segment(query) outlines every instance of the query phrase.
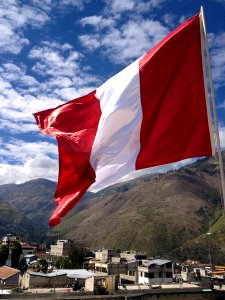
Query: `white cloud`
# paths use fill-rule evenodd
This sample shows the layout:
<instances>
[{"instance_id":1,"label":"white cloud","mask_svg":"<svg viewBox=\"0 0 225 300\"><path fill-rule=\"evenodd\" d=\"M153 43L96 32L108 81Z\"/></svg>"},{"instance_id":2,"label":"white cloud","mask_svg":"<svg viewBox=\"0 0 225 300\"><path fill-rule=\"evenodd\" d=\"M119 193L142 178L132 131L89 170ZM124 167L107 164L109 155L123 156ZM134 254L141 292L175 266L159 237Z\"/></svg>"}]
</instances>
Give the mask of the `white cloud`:
<instances>
[{"instance_id":1,"label":"white cloud","mask_svg":"<svg viewBox=\"0 0 225 300\"><path fill-rule=\"evenodd\" d=\"M18 54L24 46L29 44L29 39L25 38L22 29L29 25L29 26L41 28L49 19L49 16L42 10L38 8L27 5L21 5L21 3L17 1L0 1L0 30L1 34L0 45L0 52L3 53L5 52L14 54Z\"/></svg>"},{"instance_id":2,"label":"white cloud","mask_svg":"<svg viewBox=\"0 0 225 300\"><path fill-rule=\"evenodd\" d=\"M47 12L51 11L53 4L53 0L32 0L32 5Z\"/></svg>"},{"instance_id":3,"label":"white cloud","mask_svg":"<svg viewBox=\"0 0 225 300\"><path fill-rule=\"evenodd\" d=\"M58 148L56 143L44 142L26 142L23 140L12 139L7 142L5 142L4 138L1 138L0 159L0 180L1 184L15 182L22 182L36 178L42 177L43 178L47 178L51 180L57 180L58 170Z\"/></svg>"},{"instance_id":4,"label":"white cloud","mask_svg":"<svg viewBox=\"0 0 225 300\"><path fill-rule=\"evenodd\" d=\"M7 1L2 1L0 5L0 16L3 20L8 22L8 24L12 25L14 29L15 29L28 25L28 24L35 27L40 27L46 23L49 19L48 15L42 10L36 7L27 5L22 5L17 1L11 1L11 3Z\"/></svg>"},{"instance_id":5,"label":"white cloud","mask_svg":"<svg viewBox=\"0 0 225 300\"><path fill-rule=\"evenodd\" d=\"M215 87L225 86L225 50L224 52L225 46L225 32L223 32L219 34L214 34L212 33L208 34L208 40L209 44L211 61L212 67L212 73L213 79L215 83Z\"/></svg>"},{"instance_id":6,"label":"white cloud","mask_svg":"<svg viewBox=\"0 0 225 300\"><path fill-rule=\"evenodd\" d=\"M18 85L21 85L26 87L28 86L32 87L37 85L39 84L37 80L34 77L26 75L26 70L25 66L21 66L11 63L4 63L0 69L0 73L3 79L8 80L6 81L12 82L16 81L17 86Z\"/></svg>"},{"instance_id":7,"label":"white cloud","mask_svg":"<svg viewBox=\"0 0 225 300\"><path fill-rule=\"evenodd\" d=\"M56 145L56 144L51 143L47 142L26 142L23 140L12 139L7 142L8 143L3 144L0 150L0 154L4 159L8 161L11 160L19 160L23 162L25 162L28 160L40 155L40 154L46 156L52 156L55 160L57 157L58 149Z\"/></svg>"},{"instance_id":8,"label":"white cloud","mask_svg":"<svg viewBox=\"0 0 225 300\"><path fill-rule=\"evenodd\" d=\"M63 45L61 49L57 48L55 43L51 44L45 42L43 47L35 47L31 50L29 54L29 58L37 60L35 64L32 69L38 73L44 75L49 75L54 77L61 76L66 76L70 77L74 76L74 74L78 73L79 67L79 61L82 56L81 54L75 51L69 51L69 54L65 53L68 49L69 44Z\"/></svg>"},{"instance_id":9,"label":"white cloud","mask_svg":"<svg viewBox=\"0 0 225 300\"><path fill-rule=\"evenodd\" d=\"M94 87L91 88L90 85L89 87L76 89L76 88L71 87L58 89L57 91L57 89L54 91L56 95L60 96L61 99L65 99L66 100L70 99L71 100L79 97L83 95L85 95L89 93L93 90L94 90Z\"/></svg>"},{"instance_id":10,"label":"white cloud","mask_svg":"<svg viewBox=\"0 0 225 300\"><path fill-rule=\"evenodd\" d=\"M220 140L220 144L222 149L225 149L225 126L220 126L219 129Z\"/></svg>"},{"instance_id":11,"label":"white cloud","mask_svg":"<svg viewBox=\"0 0 225 300\"><path fill-rule=\"evenodd\" d=\"M33 77L25 75L25 71L24 69L12 64L6 64L0 69L0 129L6 129L12 133L17 134L23 132L37 131L38 129L35 123L32 113L51 107L57 106L63 103L62 101L52 97L46 96L46 94L29 94L28 88L24 88L21 92L15 89L12 84L16 83L17 88L21 85L34 87L40 85Z\"/></svg>"},{"instance_id":12,"label":"white cloud","mask_svg":"<svg viewBox=\"0 0 225 300\"><path fill-rule=\"evenodd\" d=\"M163 19L165 23L166 24L170 26L171 27L175 27L174 23L175 21L175 16L171 14L167 13L168 14L163 15Z\"/></svg>"},{"instance_id":13,"label":"white cloud","mask_svg":"<svg viewBox=\"0 0 225 300\"><path fill-rule=\"evenodd\" d=\"M58 160L50 158L48 156L40 155L28 160L23 164L13 164L15 165L4 163L0 163L0 180L1 184L14 183L21 183L32 179L39 178L46 178L50 180L56 181L58 172Z\"/></svg>"},{"instance_id":14,"label":"white cloud","mask_svg":"<svg viewBox=\"0 0 225 300\"><path fill-rule=\"evenodd\" d=\"M105 28L110 27L115 25L115 21L113 19L107 18L102 17L104 16L98 16L94 15L92 16L85 17L80 20L81 25L85 26L86 25L90 25L94 27L94 30L98 31L99 30Z\"/></svg>"},{"instance_id":15,"label":"white cloud","mask_svg":"<svg viewBox=\"0 0 225 300\"><path fill-rule=\"evenodd\" d=\"M112 14L118 17L119 17L124 13L129 13L133 15L135 11L135 15L146 12L151 13L152 9L161 8L164 3L168 1L166 0L139 0L141 1L133 0L128 0L124 1L118 0L105 0L106 5L105 14L107 15Z\"/></svg>"},{"instance_id":16,"label":"white cloud","mask_svg":"<svg viewBox=\"0 0 225 300\"><path fill-rule=\"evenodd\" d=\"M95 34L88 34L82 35L78 38L84 47L91 51L98 49L104 54L102 55L108 55L109 59L113 62L118 63L129 64L127 63L142 55L156 44L168 33L168 29L161 24L157 21L151 20L137 19L139 20L131 20L121 26L119 29L115 28L111 28L105 33L103 35L99 33Z\"/></svg>"},{"instance_id":17,"label":"white cloud","mask_svg":"<svg viewBox=\"0 0 225 300\"><path fill-rule=\"evenodd\" d=\"M4 53L5 52L14 54L18 54L21 51L22 47L29 44L29 40L25 38L23 38L23 36L20 32L16 32L14 28L9 24L8 23L1 20L0 21L0 30L1 34L0 45L0 53Z\"/></svg>"},{"instance_id":18,"label":"white cloud","mask_svg":"<svg viewBox=\"0 0 225 300\"><path fill-rule=\"evenodd\" d=\"M57 3L57 5L62 6L60 7L67 6L73 6L79 10L82 10L84 7L85 3L89 2L91 0L58 0Z\"/></svg>"},{"instance_id":19,"label":"white cloud","mask_svg":"<svg viewBox=\"0 0 225 300\"><path fill-rule=\"evenodd\" d=\"M49 94L53 97L65 100L70 100L89 92L96 87L96 84L99 83L99 79L89 73L89 69L82 62L83 55L78 52L70 50L72 46L69 43L60 45L59 43L52 42L43 42L41 47L34 47L30 52L28 57L35 61L33 68L33 71L45 76L45 81L38 86L38 91L47 94ZM41 99L40 94L37 98Z\"/></svg>"},{"instance_id":20,"label":"white cloud","mask_svg":"<svg viewBox=\"0 0 225 300\"><path fill-rule=\"evenodd\" d=\"M133 0L128 0L124 1L118 0L114 0L112 1L107 1L108 4L111 4L111 10L115 13L120 12L120 13L128 10L132 10L133 9L135 5L135 1Z\"/></svg>"},{"instance_id":21,"label":"white cloud","mask_svg":"<svg viewBox=\"0 0 225 300\"><path fill-rule=\"evenodd\" d=\"M37 125L33 124L35 123L18 122L17 120L17 122L2 118L2 116L1 115L0 124L0 129L4 129L8 131L8 135L10 133L14 134L23 133L27 133L33 131L38 131ZM19 118L16 113L17 118L19 119Z\"/></svg>"}]
</instances>

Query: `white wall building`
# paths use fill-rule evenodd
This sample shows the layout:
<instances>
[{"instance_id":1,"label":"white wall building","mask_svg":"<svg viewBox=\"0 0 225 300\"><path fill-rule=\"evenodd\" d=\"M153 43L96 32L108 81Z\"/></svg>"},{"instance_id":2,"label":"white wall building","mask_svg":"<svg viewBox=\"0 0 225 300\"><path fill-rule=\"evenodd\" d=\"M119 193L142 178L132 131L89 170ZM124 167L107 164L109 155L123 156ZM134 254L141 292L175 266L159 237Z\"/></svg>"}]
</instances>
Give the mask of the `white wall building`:
<instances>
[{"instance_id":1,"label":"white wall building","mask_svg":"<svg viewBox=\"0 0 225 300\"><path fill-rule=\"evenodd\" d=\"M173 281L173 265L171 261L167 260L160 259L157 259L153 260L144 260L142 261L142 265L138 266L138 283L141 284L159 284L172 283Z\"/></svg>"},{"instance_id":2,"label":"white wall building","mask_svg":"<svg viewBox=\"0 0 225 300\"><path fill-rule=\"evenodd\" d=\"M115 256L115 251L112 249L102 249L100 250L95 252L95 259L103 262L110 262L113 256Z\"/></svg>"},{"instance_id":3,"label":"white wall building","mask_svg":"<svg viewBox=\"0 0 225 300\"><path fill-rule=\"evenodd\" d=\"M68 256L69 254L69 250L71 247L73 243L73 241L67 240L57 240L57 241L56 245L51 245L50 255L59 256Z\"/></svg>"}]
</instances>

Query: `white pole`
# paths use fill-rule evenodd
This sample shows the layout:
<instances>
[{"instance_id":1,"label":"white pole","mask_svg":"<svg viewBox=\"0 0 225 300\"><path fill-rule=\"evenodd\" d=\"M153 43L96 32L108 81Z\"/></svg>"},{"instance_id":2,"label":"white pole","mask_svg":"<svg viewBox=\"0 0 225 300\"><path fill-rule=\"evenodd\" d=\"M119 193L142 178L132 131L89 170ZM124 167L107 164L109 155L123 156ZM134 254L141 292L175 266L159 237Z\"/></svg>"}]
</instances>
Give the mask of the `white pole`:
<instances>
[{"instance_id":1,"label":"white pole","mask_svg":"<svg viewBox=\"0 0 225 300\"><path fill-rule=\"evenodd\" d=\"M223 160L221 152L219 133L218 126L218 122L216 110L215 99L214 89L212 80L212 76L211 69L209 52L207 36L206 25L204 15L204 11L203 6L201 6L200 15L202 39L204 43L205 44L201 47L204 48L203 55L203 63L204 75L208 75L209 87L209 92L211 100L213 115L214 134L215 138L215 144L217 149L219 166L220 172L221 183L222 197L221 202L223 209L223 213L224 215L225 205L225 180L224 173ZM208 87L206 77L205 80L205 88L207 85ZM207 87L206 89L206 97L208 97L208 93ZM205 62L205 58L206 60L206 65Z\"/></svg>"}]
</instances>

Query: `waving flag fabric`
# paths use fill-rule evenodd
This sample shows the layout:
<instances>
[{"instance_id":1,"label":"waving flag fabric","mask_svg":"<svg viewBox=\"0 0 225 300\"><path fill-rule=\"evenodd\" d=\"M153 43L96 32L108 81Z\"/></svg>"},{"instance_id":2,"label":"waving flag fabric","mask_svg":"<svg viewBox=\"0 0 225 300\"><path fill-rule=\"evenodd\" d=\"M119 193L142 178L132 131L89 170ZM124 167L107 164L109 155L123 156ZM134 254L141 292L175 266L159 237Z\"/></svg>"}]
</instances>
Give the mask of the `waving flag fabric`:
<instances>
[{"instance_id":1,"label":"waving flag fabric","mask_svg":"<svg viewBox=\"0 0 225 300\"><path fill-rule=\"evenodd\" d=\"M116 182L123 176L135 170L174 162L184 159L212 155L213 150L210 131L209 112L206 101L201 50L200 19L198 14L176 29L152 49L90 94L68 102L58 107L33 114L39 127L44 133L54 135L58 141L59 153L59 172L58 185L55 195L57 207L48 224L53 226L60 223L60 218L66 215L80 199L89 187L96 191Z\"/></svg>"}]
</instances>

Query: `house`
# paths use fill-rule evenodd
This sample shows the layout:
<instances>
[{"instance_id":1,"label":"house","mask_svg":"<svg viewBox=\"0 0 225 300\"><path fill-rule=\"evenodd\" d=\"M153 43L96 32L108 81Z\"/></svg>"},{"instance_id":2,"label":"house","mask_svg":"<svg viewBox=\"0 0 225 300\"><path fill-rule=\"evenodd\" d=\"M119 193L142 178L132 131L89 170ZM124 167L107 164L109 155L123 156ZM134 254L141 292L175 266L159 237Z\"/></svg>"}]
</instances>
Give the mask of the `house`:
<instances>
[{"instance_id":1,"label":"house","mask_svg":"<svg viewBox=\"0 0 225 300\"><path fill-rule=\"evenodd\" d=\"M67 256L69 255L69 251L72 245L73 245L73 241L69 240L57 240L57 241L56 245L51 245L50 255L57 256Z\"/></svg>"},{"instance_id":2,"label":"house","mask_svg":"<svg viewBox=\"0 0 225 300\"><path fill-rule=\"evenodd\" d=\"M7 234L8 235L4 237L2 241L2 244L5 245L7 245L10 249L15 241L19 243L20 243L20 238L15 235Z\"/></svg>"},{"instance_id":3,"label":"house","mask_svg":"<svg viewBox=\"0 0 225 300\"><path fill-rule=\"evenodd\" d=\"M152 260L142 260L142 264L138 267L138 283L141 284L159 284L172 283L173 281L173 265L171 261L162 259L156 259Z\"/></svg>"},{"instance_id":4,"label":"house","mask_svg":"<svg viewBox=\"0 0 225 300\"><path fill-rule=\"evenodd\" d=\"M68 286L72 286L72 284L76 279L79 282L81 287L83 287L85 286L85 282L87 278L89 278L93 276L95 276L95 274L84 269L62 269L59 271L66 273L67 275L67 284Z\"/></svg>"},{"instance_id":5,"label":"house","mask_svg":"<svg viewBox=\"0 0 225 300\"><path fill-rule=\"evenodd\" d=\"M88 291L92 292L97 295L100 294L114 294L114 292L118 290L118 276L114 275L106 275L104 276L100 275L97 275L90 277L85 280L85 290Z\"/></svg>"},{"instance_id":6,"label":"house","mask_svg":"<svg viewBox=\"0 0 225 300\"><path fill-rule=\"evenodd\" d=\"M102 273L104 273L108 275L112 275L124 273L124 274L127 273L127 267L125 263L117 262L110 262L96 261L94 262L95 266L95 272Z\"/></svg>"},{"instance_id":7,"label":"house","mask_svg":"<svg viewBox=\"0 0 225 300\"><path fill-rule=\"evenodd\" d=\"M22 254L25 255L33 254L37 253L37 246L33 246L28 243L21 243L22 250Z\"/></svg>"},{"instance_id":8,"label":"house","mask_svg":"<svg viewBox=\"0 0 225 300\"><path fill-rule=\"evenodd\" d=\"M19 279L20 271L18 270L5 265L5 266L0 267L0 274L1 286L5 288L10 288L17 287L19 283Z\"/></svg>"},{"instance_id":9,"label":"house","mask_svg":"<svg viewBox=\"0 0 225 300\"><path fill-rule=\"evenodd\" d=\"M128 283L137 283L137 277L138 275L137 268L140 263L141 262L136 260L127 262L126 260L119 257L112 257L112 261L111 262L107 262L95 260L90 261L94 266L93 272L94 270L96 274L107 275L119 275L120 280L123 284L123 282Z\"/></svg>"},{"instance_id":10,"label":"house","mask_svg":"<svg viewBox=\"0 0 225 300\"><path fill-rule=\"evenodd\" d=\"M115 251L112 249L102 249L100 250L99 250L95 252L95 256L96 260L103 261L103 262L107 262L111 261L112 257L116 255Z\"/></svg>"},{"instance_id":11,"label":"house","mask_svg":"<svg viewBox=\"0 0 225 300\"><path fill-rule=\"evenodd\" d=\"M34 272L28 271L23 274L23 275L21 279L21 287L26 289L27 288L38 288L36 287L43 288L48 288L65 287L67 284L67 275L65 272L61 271L54 272L45 274L46 273L38 272Z\"/></svg>"},{"instance_id":12,"label":"house","mask_svg":"<svg viewBox=\"0 0 225 300\"><path fill-rule=\"evenodd\" d=\"M210 264L202 264L198 262L192 262L190 263L182 264L181 267L181 276L183 281L188 282L197 282L203 277L209 276L212 270L212 265Z\"/></svg>"},{"instance_id":13,"label":"house","mask_svg":"<svg viewBox=\"0 0 225 300\"><path fill-rule=\"evenodd\" d=\"M135 251L129 250L131 251L123 251L120 253L120 257L126 259L126 261L130 261L137 260L147 259L147 255L146 255L142 253L138 253Z\"/></svg>"}]
</instances>

